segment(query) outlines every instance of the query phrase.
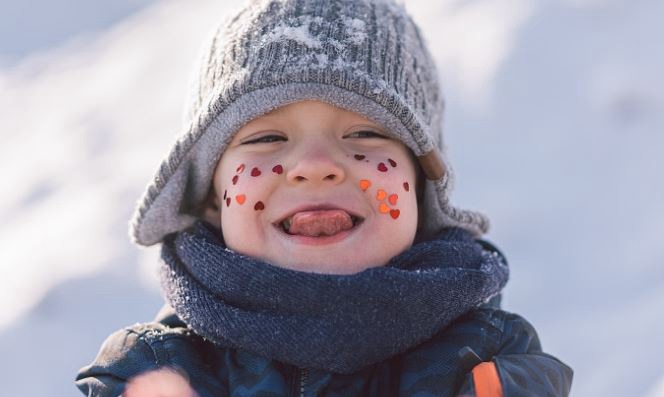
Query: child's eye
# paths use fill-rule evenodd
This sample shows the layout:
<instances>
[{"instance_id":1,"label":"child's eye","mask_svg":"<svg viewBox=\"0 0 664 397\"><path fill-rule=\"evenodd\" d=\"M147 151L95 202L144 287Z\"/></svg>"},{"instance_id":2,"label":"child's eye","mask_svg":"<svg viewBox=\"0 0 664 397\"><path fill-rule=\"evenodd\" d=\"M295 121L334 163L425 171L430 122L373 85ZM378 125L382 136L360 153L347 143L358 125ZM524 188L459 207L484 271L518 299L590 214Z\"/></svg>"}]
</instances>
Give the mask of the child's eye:
<instances>
[{"instance_id":1,"label":"child's eye","mask_svg":"<svg viewBox=\"0 0 664 397\"><path fill-rule=\"evenodd\" d=\"M374 138L389 139L388 137L380 133L374 131L368 130L364 130L360 131L357 131L347 135L343 138Z\"/></svg>"},{"instance_id":2,"label":"child's eye","mask_svg":"<svg viewBox=\"0 0 664 397\"><path fill-rule=\"evenodd\" d=\"M285 141L289 140L285 137L280 135L266 135L248 141L242 142L242 144L246 144L267 143L271 143L281 141Z\"/></svg>"}]
</instances>

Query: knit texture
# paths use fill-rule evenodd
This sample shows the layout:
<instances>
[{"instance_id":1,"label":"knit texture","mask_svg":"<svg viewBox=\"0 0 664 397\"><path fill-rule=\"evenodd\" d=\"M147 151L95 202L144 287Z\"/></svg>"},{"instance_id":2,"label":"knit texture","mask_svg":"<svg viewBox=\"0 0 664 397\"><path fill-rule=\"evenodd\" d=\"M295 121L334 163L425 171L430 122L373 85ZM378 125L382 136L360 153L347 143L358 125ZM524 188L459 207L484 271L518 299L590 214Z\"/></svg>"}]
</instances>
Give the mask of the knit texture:
<instances>
[{"instance_id":1,"label":"knit texture","mask_svg":"<svg viewBox=\"0 0 664 397\"><path fill-rule=\"evenodd\" d=\"M307 99L319 100L361 114L385 127L389 133L409 147L417 157L438 150L446 163L442 134L443 103L434 62L417 27L401 5L385 0L252 0L238 13L220 25L206 45L186 112L185 127L137 205L130 227L131 239L139 245L151 245L162 241L165 235L190 227L198 216L198 208L208 193L215 167L234 134L248 121L286 104ZM448 172L438 180L428 180L424 186L421 233L431 235L448 225L461 227L478 236L489 229L488 219L479 213L457 209L449 203L448 194L452 184L452 168L444 163Z\"/></svg>"},{"instance_id":2,"label":"knit texture","mask_svg":"<svg viewBox=\"0 0 664 397\"><path fill-rule=\"evenodd\" d=\"M339 373L351 373L367 365L389 358L421 343L448 325L459 316L494 297L507 282L508 268L505 259L497 252L486 250L466 231L460 228L447 228L433 240L419 243L392 259L386 266L371 268L353 275L327 275L290 270L235 253L225 247L218 230L203 221L198 221L192 228L167 237L162 246L162 286L168 302L180 318L198 334L224 347L247 350L264 357L306 368L319 369Z\"/></svg>"}]
</instances>

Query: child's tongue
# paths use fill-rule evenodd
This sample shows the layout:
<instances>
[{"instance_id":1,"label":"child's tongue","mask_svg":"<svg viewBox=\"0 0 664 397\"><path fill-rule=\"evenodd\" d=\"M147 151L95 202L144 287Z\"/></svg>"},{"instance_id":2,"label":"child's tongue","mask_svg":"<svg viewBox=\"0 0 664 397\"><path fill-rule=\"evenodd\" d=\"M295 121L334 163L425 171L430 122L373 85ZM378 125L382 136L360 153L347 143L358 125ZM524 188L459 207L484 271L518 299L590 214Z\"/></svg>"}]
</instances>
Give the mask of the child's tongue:
<instances>
[{"instance_id":1,"label":"child's tongue","mask_svg":"<svg viewBox=\"0 0 664 397\"><path fill-rule=\"evenodd\" d=\"M342 231L347 230L353 227L353 223L349 214L342 210L315 210L313 211L304 211L296 213L292 219L289 231L292 234L314 237L322 235L330 236Z\"/></svg>"}]
</instances>

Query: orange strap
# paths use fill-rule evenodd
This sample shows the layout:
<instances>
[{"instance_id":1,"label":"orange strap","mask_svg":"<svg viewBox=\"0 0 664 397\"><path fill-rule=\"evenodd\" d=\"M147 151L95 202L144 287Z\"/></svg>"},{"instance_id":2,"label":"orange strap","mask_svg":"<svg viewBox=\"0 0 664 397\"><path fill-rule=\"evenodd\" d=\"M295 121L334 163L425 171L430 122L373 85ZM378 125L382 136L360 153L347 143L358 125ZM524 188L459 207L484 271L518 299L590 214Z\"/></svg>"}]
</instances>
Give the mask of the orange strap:
<instances>
[{"instance_id":1,"label":"orange strap","mask_svg":"<svg viewBox=\"0 0 664 397\"><path fill-rule=\"evenodd\" d=\"M474 367L472 371L476 394L476 397L503 397L502 387L500 381L494 362L483 362Z\"/></svg>"}]
</instances>

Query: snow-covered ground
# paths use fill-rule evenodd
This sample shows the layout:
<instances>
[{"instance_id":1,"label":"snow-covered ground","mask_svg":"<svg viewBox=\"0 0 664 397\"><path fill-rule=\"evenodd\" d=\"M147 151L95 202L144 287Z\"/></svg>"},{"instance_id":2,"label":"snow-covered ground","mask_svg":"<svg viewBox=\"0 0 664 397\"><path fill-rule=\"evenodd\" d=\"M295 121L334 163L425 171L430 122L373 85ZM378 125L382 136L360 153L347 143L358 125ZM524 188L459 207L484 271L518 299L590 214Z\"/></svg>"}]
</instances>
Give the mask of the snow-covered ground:
<instances>
[{"instance_id":1,"label":"snow-covered ground","mask_svg":"<svg viewBox=\"0 0 664 397\"><path fill-rule=\"evenodd\" d=\"M0 0L0 66L10 66L24 58L27 54L57 46L68 39L79 38L94 34L100 30L108 27L130 14L153 2L155 0L127 0L105 1L70 0L31 0L27 1L5 0Z\"/></svg>"},{"instance_id":2,"label":"snow-covered ground","mask_svg":"<svg viewBox=\"0 0 664 397\"><path fill-rule=\"evenodd\" d=\"M505 308L521 313L537 327L545 349L576 369L572 396L661 396L664 391L664 370L659 363L664 352L664 315L664 155L664 52L662 48L664 3L656 0L567 0L563 1L505 0L405 1L421 27L439 63L447 99L446 138L457 181L453 202L463 207L484 210L494 224L488 238L497 243L511 260L512 276L505 295ZM113 13L95 13L85 2L72 0L41 9L32 25L17 23L27 13L24 3L1 1L0 80L0 174L5 186L0 197L0 371L4 395L39 396L77 395L72 381L77 369L92 360L105 336L121 326L150 319L161 305L155 276L156 250L130 246L126 225L136 201L178 131L191 68L202 41L214 24L236 6L229 0L183 0L94 2L101 8L115 6Z\"/></svg>"}]
</instances>

